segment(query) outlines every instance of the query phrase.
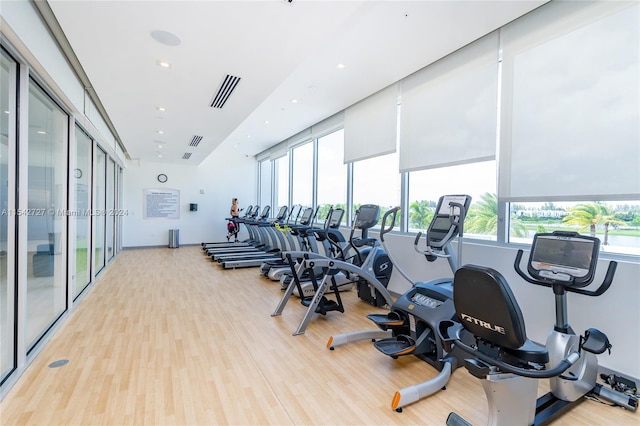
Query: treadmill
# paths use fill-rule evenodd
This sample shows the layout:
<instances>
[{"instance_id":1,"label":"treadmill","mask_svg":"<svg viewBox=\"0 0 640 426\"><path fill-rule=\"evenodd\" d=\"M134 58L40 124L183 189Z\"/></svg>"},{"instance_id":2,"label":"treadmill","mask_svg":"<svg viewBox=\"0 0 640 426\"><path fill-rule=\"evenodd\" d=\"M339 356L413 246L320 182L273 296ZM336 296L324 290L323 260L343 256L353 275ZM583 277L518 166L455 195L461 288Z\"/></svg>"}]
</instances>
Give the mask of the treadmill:
<instances>
[{"instance_id":1,"label":"treadmill","mask_svg":"<svg viewBox=\"0 0 640 426\"><path fill-rule=\"evenodd\" d=\"M280 259L280 252L287 249L287 247L274 247L266 246L261 249L263 250L253 253L239 253L235 255L232 254L227 256L217 256L217 260L224 269L233 269L247 267L257 267L262 265L262 263L268 260L276 260ZM298 226L304 226L302 225L306 220L308 227L314 215L314 210L310 208L304 210L303 215ZM262 224L252 224L259 230L268 226L275 226L274 222L269 222L268 225ZM295 232L296 225L292 227L292 232ZM262 232L266 234L266 230L262 229ZM280 231L273 230L273 232L278 232Z\"/></svg>"}]
</instances>

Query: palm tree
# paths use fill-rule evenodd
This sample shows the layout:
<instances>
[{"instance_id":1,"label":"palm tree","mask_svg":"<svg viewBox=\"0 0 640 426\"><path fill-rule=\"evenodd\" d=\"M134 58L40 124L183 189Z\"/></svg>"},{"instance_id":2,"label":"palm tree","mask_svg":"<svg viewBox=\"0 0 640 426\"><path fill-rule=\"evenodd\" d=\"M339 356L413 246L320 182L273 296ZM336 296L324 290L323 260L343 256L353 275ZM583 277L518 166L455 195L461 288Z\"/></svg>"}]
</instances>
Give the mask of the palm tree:
<instances>
[{"instance_id":1,"label":"palm tree","mask_svg":"<svg viewBox=\"0 0 640 426\"><path fill-rule=\"evenodd\" d=\"M496 235L497 233L497 219L498 217L497 198L496 194L486 193L481 196L481 200L472 204L467 215L467 218L465 222L465 230L470 233Z\"/></svg>"},{"instance_id":2,"label":"palm tree","mask_svg":"<svg viewBox=\"0 0 640 426\"><path fill-rule=\"evenodd\" d=\"M496 194L487 192L481 196L481 200L472 204L465 222L465 230L472 233L479 234L497 235L498 219L498 203ZM516 237L525 237L527 234L526 228L522 222L513 216L510 219L510 234Z\"/></svg>"},{"instance_id":3,"label":"palm tree","mask_svg":"<svg viewBox=\"0 0 640 426\"><path fill-rule=\"evenodd\" d=\"M433 202L423 200L421 201L415 201L410 204L409 216L410 226L415 229L427 229L433 217L434 213L434 207L432 206Z\"/></svg>"},{"instance_id":4,"label":"palm tree","mask_svg":"<svg viewBox=\"0 0 640 426\"><path fill-rule=\"evenodd\" d=\"M579 226L578 232L582 232L588 229L592 237L596 237L596 231L597 225L604 225L604 234L603 245L608 245L608 238L609 226L614 225L624 225L626 223L614 217L614 213L606 205L599 203L594 202L590 203L583 203L567 209L569 214L563 218L563 222L568 225Z\"/></svg>"}]
</instances>

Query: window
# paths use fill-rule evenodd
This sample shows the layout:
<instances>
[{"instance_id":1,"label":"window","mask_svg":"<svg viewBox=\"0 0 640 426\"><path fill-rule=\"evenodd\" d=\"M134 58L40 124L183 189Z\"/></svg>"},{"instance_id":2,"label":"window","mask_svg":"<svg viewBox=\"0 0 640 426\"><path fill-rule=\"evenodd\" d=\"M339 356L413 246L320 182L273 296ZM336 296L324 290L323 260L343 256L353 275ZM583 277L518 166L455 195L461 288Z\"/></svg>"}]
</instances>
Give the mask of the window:
<instances>
[{"instance_id":1,"label":"window","mask_svg":"<svg viewBox=\"0 0 640 426\"><path fill-rule=\"evenodd\" d=\"M511 213L511 242L526 243L531 244L534 233L559 231L571 231L598 237L601 242L601 251L629 254L640 255L640 201L597 202L591 201L578 202L511 203L510 207Z\"/></svg>"},{"instance_id":2,"label":"window","mask_svg":"<svg viewBox=\"0 0 640 426\"><path fill-rule=\"evenodd\" d=\"M65 147L68 141L68 117L35 82L31 81L29 87L28 179L27 186L28 203L25 207L34 213L25 217L28 235L27 240L28 273L27 280L27 345L32 348L53 323L66 310L66 216L63 212L66 206L67 174Z\"/></svg>"},{"instance_id":3,"label":"window","mask_svg":"<svg viewBox=\"0 0 640 426\"><path fill-rule=\"evenodd\" d=\"M552 2L502 29L504 57L503 64L503 100L501 134L500 197L510 203L511 219L509 241L528 241L536 230L568 229L589 233L595 232L603 241L603 251L638 252L639 233L633 226L637 203L640 193L640 145L638 141L640 129L640 31L637 22L640 5L620 2Z\"/></svg>"},{"instance_id":4,"label":"window","mask_svg":"<svg viewBox=\"0 0 640 426\"><path fill-rule=\"evenodd\" d=\"M289 205L289 156L287 155L274 160L274 176L276 193L275 199L278 206Z\"/></svg>"},{"instance_id":5,"label":"window","mask_svg":"<svg viewBox=\"0 0 640 426\"><path fill-rule=\"evenodd\" d=\"M271 194L272 194L271 184L272 180L271 167L271 161L268 159L259 162L259 196L258 203L263 206L271 204L272 200ZM279 207L280 205L272 207Z\"/></svg>"},{"instance_id":6,"label":"window","mask_svg":"<svg viewBox=\"0 0 640 426\"><path fill-rule=\"evenodd\" d=\"M361 204L374 204L379 205L381 215L388 210L396 206L400 205L401 193L401 176L398 170L398 154L394 153L353 163L353 204L354 212Z\"/></svg>"},{"instance_id":7,"label":"window","mask_svg":"<svg viewBox=\"0 0 640 426\"><path fill-rule=\"evenodd\" d=\"M346 213L347 199L347 166L343 163L344 147L344 131L340 130L325 136L318 139L317 148L318 152L317 191L318 219L322 221L325 219L330 207L343 208ZM347 215L343 215L343 223L346 223Z\"/></svg>"},{"instance_id":8,"label":"window","mask_svg":"<svg viewBox=\"0 0 640 426\"><path fill-rule=\"evenodd\" d=\"M92 216L89 212L91 207L91 199L92 141L80 128L76 127L76 138L75 169L72 174L72 188L75 194L75 207L74 214L70 218L76 222L75 231L75 255L76 259L75 268L75 284L73 290L75 298L81 292L91 280L90 274L91 258L91 220Z\"/></svg>"},{"instance_id":9,"label":"window","mask_svg":"<svg viewBox=\"0 0 640 426\"><path fill-rule=\"evenodd\" d=\"M309 142L295 148L291 151L293 159L292 164L292 203L308 206L313 206L313 143Z\"/></svg>"},{"instance_id":10,"label":"window","mask_svg":"<svg viewBox=\"0 0 640 426\"><path fill-rule=\"evenodd\" d=\"M97 150L95 166L96 170L96 178L94 186L95 198L95 209L100 212L106 208L106 201L105 197L106 185L106 154L102 149L98 148ZM106 263L105 258L105 240L106 218L104 215L96 215L94 220L95 224L95 269L96 273L100 272Z\"/></svg>"},{"instance_id":11,"label":"window","mask_svg":"<svg viewBox=\"0 0 640 426\"><path fill-rule=\"evenodd\" d=\"M9 266L15 262L15 250L11 249L9 245L10 236L9 231L12 227L8 222L15 222L15 215L9 215L9 210L13 205L14 194L9 194L9 189L16 184L10 178L15 175L15 167L9 159L9 149L15 149L15 129L9 124L15 122L16 112L16 96L17 64L1 50L0 61L0 207L3 211L0 217L0 383L15 367L15 359L14 355L15 341L14 326L16 299L13 283L10 283ZM11 180L12 185L8 185Z\"/></svg>"},{"instance_id":12,"label":"window","mask_svg":"<svg viewBox=\"0 0 640 426\"><path fill-rule=\"evenodd\" d=\"M497 235L497 221L498 215L496 197L496 161L486 161L419 171L409 173L409 231L415 232L427 229L439 198L444 195L463 194L472 196L472 203L465 222L465 235L480 238L495 240Z\"/></svg>"},{"instance_id":13,"label":"window","mask_svg":"<svg viewBox=\"0 0 640 426\"><path fill-rule=\"evenodd\" d=\"M115 175L116 169L114 160L108 157L107 164L106 189L106 212L105 216L106 228L106 256L107 260L111 260L115 254L115 214L109 212L115 212Z\"/></svg>"}]
</instances>

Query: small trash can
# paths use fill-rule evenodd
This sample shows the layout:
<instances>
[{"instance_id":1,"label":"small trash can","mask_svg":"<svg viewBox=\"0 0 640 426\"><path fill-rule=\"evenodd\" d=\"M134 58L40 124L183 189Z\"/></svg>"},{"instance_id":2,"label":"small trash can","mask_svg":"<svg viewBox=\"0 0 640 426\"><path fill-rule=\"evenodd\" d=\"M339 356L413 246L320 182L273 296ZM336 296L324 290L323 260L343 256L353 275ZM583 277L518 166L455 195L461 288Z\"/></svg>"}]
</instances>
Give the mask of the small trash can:
<instances>
[{"instance_id":1,"label":"small trash can","mask_svg":"<svg viewBox=\"0 0 640 426\"><path fill-rule=\"evenodd\" d=\"M179 246L179 229L173 229L169 230L169 243L168 247L171 248L178 248Z\"/></svg>"}]
</instances>

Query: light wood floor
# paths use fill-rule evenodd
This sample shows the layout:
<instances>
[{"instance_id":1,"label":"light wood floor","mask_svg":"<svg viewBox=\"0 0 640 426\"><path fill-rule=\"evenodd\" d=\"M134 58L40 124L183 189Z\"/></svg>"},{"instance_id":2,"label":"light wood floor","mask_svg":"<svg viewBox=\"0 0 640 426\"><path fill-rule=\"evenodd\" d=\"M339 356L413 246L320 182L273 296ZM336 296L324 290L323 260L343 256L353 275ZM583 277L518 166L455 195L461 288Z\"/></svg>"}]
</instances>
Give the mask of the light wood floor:
<instances>
[{"instance_id":1,"label":"light wood floor","mask_svg":"<svg viewBox=\"0 0 640 426\"><path fill-rule=\"evenodd\" d=\"M456 370L446 390L395 413L389 406L395 390L434 377L436 370L413 356L394 360L377 352L369 342L360 342L329 351L324 345L331 334L373 327L364 315L377 310L357 299L355 292L343 293L347 311L313 319L305 335L291 336L304 311L298 300L289 302L282 317L269 317L281 295L278 284L260 278L256 269L223 270L203 254L199 247L182 247L178 249L124 250L0 404L1 425L27 424L38 425L148 425L217 424L258 425L357 424L366 425L399 424L443 425L449 412L455 411L476 425L486 423L486 401L480 382L463 369ZM639 415L587 400L554 423L558 425L639 425ZM48 363L68 358L68 365L49 369Z\"/></svg>"}]
</instances>

